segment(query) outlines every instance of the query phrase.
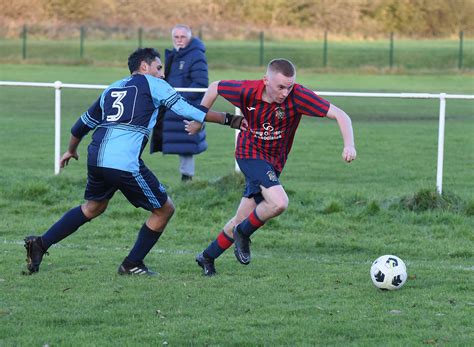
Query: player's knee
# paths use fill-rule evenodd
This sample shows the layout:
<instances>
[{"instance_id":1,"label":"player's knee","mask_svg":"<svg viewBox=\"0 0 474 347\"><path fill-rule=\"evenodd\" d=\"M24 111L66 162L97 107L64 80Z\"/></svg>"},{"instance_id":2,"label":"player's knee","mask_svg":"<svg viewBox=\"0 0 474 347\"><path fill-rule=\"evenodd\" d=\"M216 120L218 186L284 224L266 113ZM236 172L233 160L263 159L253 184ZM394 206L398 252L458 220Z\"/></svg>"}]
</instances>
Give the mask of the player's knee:
<instances>
[{"instance_id":1,"label":"player's knee","mask_svg":"<svg viewBox=\"0 0 474 347\"><path fill-rule=\"evenodd\" d=\"M169 197L168 200L166 202L159 211L167 218L170 219L173 215L175 211L175 207L171 199Z\"/></svg>"},{"instance_id":2,"label":"player's knee","mask_svg":"<svg viewBox=\"0 0 474 347\"><path fill-rule=\"evenodd\" d=\"M168 208L168 213L170 219L174 214L175 212L175 208L173 204L171 204Z\"/></svg>"},{"instance_id":3,"label":"player's knee","mask_svg":"<svg viewBox=\"0 0 474 347\"><path fill-rule=\"evenodd\" d=\"M92 219L99 216L100 215L106 210L108 203L108 201L103 201L99 202L93 201L87 201L86 203L81 206L83 214L89 219Z\"/></svg>"},{"instance_id":4,"label":"player's knee","mask_svg":"<svg viewBox=\"0 0 474 347\"><path fill-rule=\"evenodd\" d=\"M233 229L233 227L239 224L244 220L245 220L247 216L241 215L235 215L229 222Z\"/></svg>"},{"instance_id":5,"label":"player's knee","mask_svg":"<svg viewBox=\"0 0 474 347\"><path fill-rule=\"evenodd\" d=\"M282 197L282 198L272 202L272 211L274 216L276 216L282 214L288 208L288 204L289 202L287 197Z\"/></svg>"}]
</instances>

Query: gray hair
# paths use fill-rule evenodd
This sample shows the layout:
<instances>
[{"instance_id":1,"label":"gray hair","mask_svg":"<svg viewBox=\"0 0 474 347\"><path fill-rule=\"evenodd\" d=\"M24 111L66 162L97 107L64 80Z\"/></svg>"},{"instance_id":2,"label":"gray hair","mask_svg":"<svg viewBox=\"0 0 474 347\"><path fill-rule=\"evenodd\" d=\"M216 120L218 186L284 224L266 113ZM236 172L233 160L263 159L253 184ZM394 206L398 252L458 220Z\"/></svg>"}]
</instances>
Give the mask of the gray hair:
<instances>
[{"instance_id":1,"label":"gray hair","mask_svg":"<svg viewBox=\"0 0 474 347\"><path fill-rule=\"evenodd\" d=\"M188 35L189 39L192 35L192 31L191 29L188 25L182 24L178 24L174 26L171 32L172 36L174 36L174 33L176 29L182 29L186 31Z\"/></svg>"}]
</instances>

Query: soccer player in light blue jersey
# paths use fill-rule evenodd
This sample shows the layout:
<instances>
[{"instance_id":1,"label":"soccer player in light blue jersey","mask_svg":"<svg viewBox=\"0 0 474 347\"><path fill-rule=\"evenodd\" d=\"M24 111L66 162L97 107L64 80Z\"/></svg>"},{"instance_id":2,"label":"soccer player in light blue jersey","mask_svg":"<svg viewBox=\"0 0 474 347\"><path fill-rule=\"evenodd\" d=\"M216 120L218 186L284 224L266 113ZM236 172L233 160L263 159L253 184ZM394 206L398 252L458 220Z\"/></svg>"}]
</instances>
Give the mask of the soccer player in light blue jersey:
<instances>
[{"instance_id":1,"label":"soccer player in light blue jersey","mask_svg":"<svg viewBox=\"0 0 474 347\"><path fill-rule=\"evenodd\" d=\"M172 201L168 196L165 188L155 176L145 165L141 158L142 153L157 119L160 108L164 107L188 119L201 123L205 120L224 124L239 128L243 118L210 110L202 106L198 108L191 105L174 90L163 78L163 68L159 53L151 48L139 48L128 57L128 65L131 75L110 85L84 114L77 121L72 128L68 150L64 153L60 161L61 169L68 165L71 158L78 160L77 148L82 139L90 130L94 130L88 150L88 176L84 197L86 202L70 210L41 236L29 236L24 239L27 253L27 268L30 274L38 271L44 255L50 247L73 233L81 226L104 212L117 189L135 206L149 210L151 214L139 231L136 243L118 268L118 273L122 275L156 275L146 267L143 260L161 236L175 209Z\"/></svg>"}]
</instances>

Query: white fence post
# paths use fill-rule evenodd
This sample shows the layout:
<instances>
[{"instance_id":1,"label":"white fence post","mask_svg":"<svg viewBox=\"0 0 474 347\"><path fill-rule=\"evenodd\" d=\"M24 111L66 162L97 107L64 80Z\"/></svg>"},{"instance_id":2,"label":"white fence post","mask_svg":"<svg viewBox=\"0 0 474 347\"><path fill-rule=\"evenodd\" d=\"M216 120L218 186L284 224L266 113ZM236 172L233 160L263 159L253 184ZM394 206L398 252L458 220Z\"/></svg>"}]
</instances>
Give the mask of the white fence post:
<instances>
[{"instance_id":1,"label":"white fence post","mask_svg":"<svg viewBox=\"0 0 474 347\"><path fill-rule=\"evenodd\" d=\"M60 156L61 124L61 92L62 82L57 80L54 84L55 92L55 141L54 170L54 174L57 175L60 173Z\"/></svg>"},{"instance_id":2,"label":"white fence post","mask_svg":"<svg viewBox=\"0 0 474 347\"><path fill-rule=\"evenodd\" d=\"M442 193L443 167L444 155L444 149L445 127L445 122L446 100L446 94L441 92L440 97L439 120L438 148L437 172L436 185L437 192L441 195Z\"/></svg>"}]
</instances>

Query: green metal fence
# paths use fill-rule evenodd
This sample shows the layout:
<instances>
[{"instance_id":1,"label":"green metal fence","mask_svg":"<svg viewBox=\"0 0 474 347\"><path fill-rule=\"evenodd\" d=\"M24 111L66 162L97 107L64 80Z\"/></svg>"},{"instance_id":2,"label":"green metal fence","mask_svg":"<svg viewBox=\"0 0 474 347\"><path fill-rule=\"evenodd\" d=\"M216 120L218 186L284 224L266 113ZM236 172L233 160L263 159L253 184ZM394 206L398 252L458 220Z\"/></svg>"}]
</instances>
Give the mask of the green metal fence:
<instances>
[{"instance_id":1,"label":"green metal fence","mask_svg":"<svg viewBox=\"0 0 474 347\"><path fill-rule=\"evenodd\" d=\"M372 40L331 40L330 32L325 31L322 40L306 41L280 40L276 37L272 37L262 32L257 33L245 40L232 40L222 41L205 39L201 29L198 34L206 44L209 64L216 66L263 66L268 60L278 57L283 57L293 60L298 67L311 68L355 69L363 68L420 70L447 69L469 70L474 69L474 39L465 39L462 30L457 39L423 39L417 40L397 37L394 33L387 33L386 39ZM86 63L121 62L134 48L148 46L155 47L161 51L172 46L169 32L157 29L134 28L70 27L66 30L24 25L19 31L18 38L0 38L0 62L9 62L19 59L26 61L49 63Z\"/></svg>"}]
</instances>

